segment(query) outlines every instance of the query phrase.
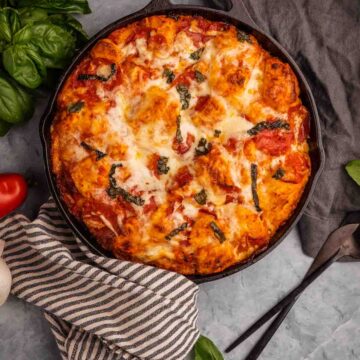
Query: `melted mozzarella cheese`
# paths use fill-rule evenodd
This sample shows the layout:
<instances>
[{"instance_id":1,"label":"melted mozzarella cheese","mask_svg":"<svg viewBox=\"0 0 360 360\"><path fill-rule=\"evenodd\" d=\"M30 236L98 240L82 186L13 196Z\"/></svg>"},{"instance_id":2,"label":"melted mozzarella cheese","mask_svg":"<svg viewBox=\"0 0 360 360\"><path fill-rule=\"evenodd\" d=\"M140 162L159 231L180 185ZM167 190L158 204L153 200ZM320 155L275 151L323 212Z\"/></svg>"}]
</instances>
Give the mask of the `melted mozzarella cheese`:
<instances>
[{"instance_id":1,"label":"melted mozzarella cheese","mask_svg":"<svg viewBox=\"0 0 360 360\"><path fill-rule=\"evenodd\" d=\"M116 213L111 217L100 212L97 221L114 234L114 247L132 259L154 264L183 273L220 271L224 268L250 256L257 247L265 246L271 234L291 213L300 195L306 179L288 195L281 183L269 182L270 172L285 163L286 155L270 156L253 146L246 155L244 149L252 140L248 132L256 123L272 117L288 121L288 112L279 113L272 106L263 104L264 59L270 55L260 48L254 37L249 41L238 41L235 29L206 31L195 17L188 26L165 17L146 18L146 32L151 29L149 36L143 36L139 28L120 34L119 39L132 39L127 35L133 31L140 31L134 39L115 42L119 53L117 67L123 71L113 87L111 81L96 83L96 92L100 105L107 104L106 112L90 114L86 111L70 116L63 110L66 134L58 140L61 144L55 157L65 165L86 162L90 175L77 170L76 185L81 195L78 206L89 201L105 205ZM129 202L128 207L108 195L109 169L120 162L123 168L116 168L114 176L116 184L131 194L139 196L144 200L144 207ZM261 215L256 211L250 175L252 162L258 165L257 189L263 202ZM96 149L109 153L102 159L98 159L80 145L84 138L97 145ZM185 110L177 85L182 75L190 96L189 105ZM211 232L210 220L224 227L227 239L223 241ZM212 150L201 158L196 150L202 138L213 145ZM260 232L250 228L255 225L246 216L259 221L254 228L269 225L269 237L264 240ZM167 158L168 172L159 174L156 163L157 156ZM198 204L194 196L204 189L206 193L206 205ZM108 77L109 65L98 65L95 73ZM288 210L271 211L281 196L279 204L289 203ZM306 144L292 143L290 151L305 151ZM180 231L169 239L167 235L185 223L189 224L185 231ZM63 91L69 93L77 101L74 85L70 83ZM176 131L180 131L183 141L181 149L176 147ZM174 83L169 83L164 69L174 71ZM128 208L133 208L137 221L129 221ZM295 117L295 135L299 132L301 117ZM192 53L203 48L200 59L191 58ZM204 81L195 77L195 71L200 71L205 77ZM243 223L239 221L238 214L245 212ZM159 45L154 47L154 37L158 34ZM85 86L78 93L83 95L87 90ZM244 239L235 238L244 231ZM101 124L96 127L92 125L97 121ZM236 142L235 150L230 139ZM92 194L82 202L87 194ZM181 118L179 126L176 119ZM191 143L187 149L188 138Z\"/></svg>"}]
</instances>

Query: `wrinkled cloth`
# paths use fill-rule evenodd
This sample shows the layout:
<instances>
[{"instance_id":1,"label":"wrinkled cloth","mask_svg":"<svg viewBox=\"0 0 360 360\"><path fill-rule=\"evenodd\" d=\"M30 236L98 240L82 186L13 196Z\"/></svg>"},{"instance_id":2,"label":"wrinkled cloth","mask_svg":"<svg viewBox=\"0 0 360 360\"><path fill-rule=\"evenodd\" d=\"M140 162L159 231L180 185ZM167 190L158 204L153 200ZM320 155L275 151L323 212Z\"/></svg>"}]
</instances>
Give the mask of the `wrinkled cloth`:
<instances>
[{"instance_id":1,"label":"wrinkled cloth","mask_svg":"<svg viewBox=\"0 0 360 360\"><path fill-rule=\"evenodd\" d=\"M344 168L345 164L354 159L360 159L360 1L356 0L275 0L243 0L256 24L263 30L271 35L288 50L302 70L313 92L317 105L321 121L322 137L326 158L324 170L318 182L311 200L299 224L300 235L304 252L313 257L331 232L345 222L360 222L360 188L347 174Z\"/></svg>"},{"instance_id":2,"label":"wrinkled cloth","mask_svg":"<svg viewBox=\"0 0 360 360\"><path fill-rule=\"evenodd\" d=\"M53 200L43 205L37 218L32 223L23 215L16 214L0 220L0 240L5 240L4 258L11 272L13 280L11 293L18 297L43 309L60 351L63 360L88 360L92 359L113 360L183 360L192 348L199 335L196 325L197 315L196 300L199 289L194 283L181 275L149 266L116 259L103 258L92 253L85 244L75 237L61 216Z\"/></svg>"}]
</instances>

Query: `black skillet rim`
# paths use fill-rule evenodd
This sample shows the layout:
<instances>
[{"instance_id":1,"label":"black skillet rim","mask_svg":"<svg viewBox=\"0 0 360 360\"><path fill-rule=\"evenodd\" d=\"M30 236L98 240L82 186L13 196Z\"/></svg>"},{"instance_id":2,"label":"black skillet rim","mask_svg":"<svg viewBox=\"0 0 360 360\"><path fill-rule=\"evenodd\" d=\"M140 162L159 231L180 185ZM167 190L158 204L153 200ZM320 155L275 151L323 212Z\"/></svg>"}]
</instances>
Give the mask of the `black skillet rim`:
<instances>
[{"instance_id":1,"label":"black skillet rim","mask_svg":"<svg viewBox=\"0 0 360 360\"><path fill-rule=\"evenodd\" d=\"M85 226L71 215L63 201L57 188L56 181L51 170L50 147L50 138L49 134L58 94L67 78L92 46L100 39L107 36L113 31L130 23L149 16L177 14L182 15L203 16L211 20L227 22L255 36L266 50L285 61L290 65L298 77L303 101L311 114L310 153L312 165L311 176L298 205L293 214L272 238L267 248L259 252L243 262L238 263L218 273L205 275L193 275L187 277L196 283L203 283L223 278L242 270L262 259L279 245L282 241L294 227L303 214L312 194L324 164L324 152L321 139L320 122L314 98L310 88L302 72L295 62L283 47L268 35L258 29L239 20L223 11L196 6L173 5L167 9L144 9L118 20L107 26L92 37L82 50L78 53L62 75L40 122L40 135L43 147L43 153L46 175L51 194L64 218L75 234L97 254L101 256L113 257L110 252L104 251L88 231Z\"/></svg>"}]
</instances>

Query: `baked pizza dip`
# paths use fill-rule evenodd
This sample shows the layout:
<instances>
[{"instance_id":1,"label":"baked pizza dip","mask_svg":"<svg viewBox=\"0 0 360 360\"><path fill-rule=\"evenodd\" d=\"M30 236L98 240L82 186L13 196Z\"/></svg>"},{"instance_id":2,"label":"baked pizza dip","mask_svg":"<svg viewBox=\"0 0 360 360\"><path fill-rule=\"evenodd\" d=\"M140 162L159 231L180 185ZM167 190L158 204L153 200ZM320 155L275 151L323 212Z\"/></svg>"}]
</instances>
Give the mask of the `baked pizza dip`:
<instances>
[{"instance_id":1,"label":"baked pizza dip","mask_svg":"<svg viewBox=\"0 0 360 360\"><path fill-rule=\"evenodd\" d=\"M298 81L290 66L271 55L261 47L254 37L222 22L212 22L201 17L183 16L175 17L153 16L118 29L96 44L69 76L58 97L56 117L51 130L52 144L51 148L52 170L63 200L70 212L85 225L100 244L118 258L152 265L184 274L213 274L244 261L266 248L277 229L291 216L299 201L310 174L310 164L307 141L310 117L299 96Z\"/></svg>"}]
</instances>

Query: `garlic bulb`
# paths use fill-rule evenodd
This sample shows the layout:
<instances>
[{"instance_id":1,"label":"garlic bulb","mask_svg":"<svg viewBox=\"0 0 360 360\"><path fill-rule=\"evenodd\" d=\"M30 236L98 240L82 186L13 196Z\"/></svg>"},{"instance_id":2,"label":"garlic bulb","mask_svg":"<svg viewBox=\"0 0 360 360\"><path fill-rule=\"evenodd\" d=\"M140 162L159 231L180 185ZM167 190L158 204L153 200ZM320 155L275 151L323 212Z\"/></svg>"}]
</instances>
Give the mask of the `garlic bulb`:
<instances>
[{"instance_id":1,"label":"garlic bulb","mask_svg":"<svg viewBox=\"0 0 360 360\"><path fill-rule=\"evenodd\" d=\"M3 252L5 244L5 242L1 240L0 241L0 306L4 304L10 292L12 279L10 271L5 261L1 256Z\"/></svg>"}]
</instances>

